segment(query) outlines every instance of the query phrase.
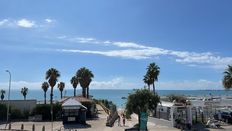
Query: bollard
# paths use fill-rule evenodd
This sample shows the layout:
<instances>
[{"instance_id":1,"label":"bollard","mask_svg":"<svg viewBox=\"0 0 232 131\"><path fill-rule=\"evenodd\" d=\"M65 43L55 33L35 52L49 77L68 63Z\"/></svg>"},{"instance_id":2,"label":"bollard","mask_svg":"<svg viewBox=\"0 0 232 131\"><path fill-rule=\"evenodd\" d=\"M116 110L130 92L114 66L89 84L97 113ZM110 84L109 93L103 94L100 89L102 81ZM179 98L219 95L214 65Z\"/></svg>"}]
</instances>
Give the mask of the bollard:
<instances>
[{"instance_id":1,"label":"bollard","mask_svg":"<svg viewBox=\"0 0 232 131\"><path fill-rule=\"evenodd\" d=\"M35 125L33 123L32 127L32 131L35 131Z\"/></svg>"},{"instance_id":2,"label":"bollard","mask_svg":"<svg viewBox=\"0 0 232 131\"><path fill-rule=\"evenodd\" d=\"M11 130L11 124L10 122L8 129Z\"/></svg>"},{"instance_id":3,"label":"bollard","mask_svg":"<svg viewBox=\"0 0 232 131\"><path fill-rule=\"evenodd\" d=\"M45 131L45 126L43 126L42 129L42 131Z\"/></svg>"},{"instance_id":4,"label":"bollard","mask_svg":"<svg viewBox=\"0 0 232 131\"><path fill-rule=\"evenodd\" d=\"M24 124L21 125L21 130L24 130Z\"/></svg>"}]
</instances>

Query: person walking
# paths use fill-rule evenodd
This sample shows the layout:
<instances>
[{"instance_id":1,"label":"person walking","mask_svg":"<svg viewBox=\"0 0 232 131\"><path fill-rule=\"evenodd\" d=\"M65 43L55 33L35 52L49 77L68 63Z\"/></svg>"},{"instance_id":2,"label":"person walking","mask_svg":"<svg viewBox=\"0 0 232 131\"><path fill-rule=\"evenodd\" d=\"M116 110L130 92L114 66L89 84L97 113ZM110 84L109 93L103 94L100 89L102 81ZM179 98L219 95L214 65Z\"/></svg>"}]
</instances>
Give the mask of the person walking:
<instances>
[{"instance_id":1,"label":"person walking","mask_svg":"<svg viewBox=\"0 0 232 131\"><path fill-rule=\"evenodd\" d=\"M123 112L122 116L123 122L123 126L125 126L125 114Z\"/></svg>"},{"instance_id":2,"label":"person walking","mask_svg":"<svg viewBox=\"0 0 232 131\"><path fill-rule=\"evenodd\" d=\"M118 126L121 126L121 117L122 116L118 115Z\"/></svg>"}]
</instances>

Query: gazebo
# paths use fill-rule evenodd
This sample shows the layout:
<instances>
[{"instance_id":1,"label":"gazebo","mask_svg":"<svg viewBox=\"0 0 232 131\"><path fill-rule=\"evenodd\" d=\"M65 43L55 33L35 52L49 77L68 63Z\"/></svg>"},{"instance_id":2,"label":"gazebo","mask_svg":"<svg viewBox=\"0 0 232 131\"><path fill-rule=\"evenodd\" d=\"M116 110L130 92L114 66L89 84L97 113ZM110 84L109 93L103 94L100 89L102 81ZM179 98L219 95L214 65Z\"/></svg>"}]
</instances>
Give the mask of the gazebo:
<instances>
[{"instance_id":1,"label":"gazebo","mask_svg":"<svg viewBox=\"0 0 232 131\"><path fill-rule=\"evenodd\" d=\"M67 99L67 100L63 102L62 107L63 112L62 114L63 124L74 123L78 123L85 124L86 122L86 112L87 108L84 106L78 101L74 98L71 98Z\"/></svg>"}]
</instances>

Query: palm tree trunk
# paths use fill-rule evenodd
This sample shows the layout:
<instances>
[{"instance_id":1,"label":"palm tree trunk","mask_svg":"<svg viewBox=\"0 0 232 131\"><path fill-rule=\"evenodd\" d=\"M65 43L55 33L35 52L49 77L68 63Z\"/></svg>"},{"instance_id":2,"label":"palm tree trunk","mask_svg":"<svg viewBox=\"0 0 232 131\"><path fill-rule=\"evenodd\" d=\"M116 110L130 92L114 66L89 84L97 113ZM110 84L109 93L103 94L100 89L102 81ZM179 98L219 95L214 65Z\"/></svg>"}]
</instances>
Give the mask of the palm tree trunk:
<instances>
[{"instance_id":1,"label":"palm tree trunk","mask_svg":"<svg viewBox=\"0 0 232 131\"><path fill-rule=\"evenodd\" d=\"M50 105L52 105L53 97L53 87L51 88L50 99Z\"/></svg>"},{"instance_id":2,"label":"palm tree trunk","mask_svg":"<svg viewBox=\"0 0 232 131\"><path fill-rule=\"evenodd\" d=\"M24 95L24 100L26 100L26 95Z\"/></svg>"},{"instance_id":3,"label":"palm tree trunk","mask_svg":"<svg viewBox=\"0 0 232 131\"><path fill-rule=\"evenodd\" d=\"M155 94L155 85L153 81L153 91Z\"/></svg>"},{"instance_id":4,"label":"palm tree trunk","mask_svg":"<svg viewBox=\"0 0 232 131\"><path fill-rule=\"evenodd\" d=\"M46 92L44 92L44 104L46 104Z\"/></svg>"},{"instance_id":5,"label":"palm tree trunk","mask_svg":"<svg viewBox=\"0 0 232 131\"><path fill-rule=\"evenodd\" d=\"M89 87L87 87L87 98L89 98Z\"/></svg>"},{"instance_id":6,"label":"palm tree trunk","mask_svg":"<svg viewBox=\"0 0 232 131\"><path fill-rule=\"evenodd\" d=\"M82 88L82 96L85 97L86 97L86 88Z\"/></svg>"},{"instance_id":7,"label":"palm tree trunk","mask_svg":"<svg viewBox=\"0 0 232 131\"><path fill-rule=\"evenodd\" d=\"M63 98L63 94L61 90L61 100Z\"/></svg>"},{"instance_id":8,"label":"palm tree trunk","mask_svg":"<svg viewBox=\"0 0 232 131\"><path fill-rule=\"evenodd\" d=\"M76 88L74 88L74 96L76 96Z\"/></svg>"},{"instance_id":9,"label":"palm tree trunk","mask_svg":"<svg viewBox=\"0 0 232 131\"><path fill-rule=\"evenodd\" d=\"M138 122L139 120L138 124L139 122L139 127L137 128L140 128L140 123L141 125L140 120L140 118L141 116L139 111L138 116Z\"/></svg>"},{"instance_id":10,"label":"palm tree trunk","mask_svg":"<svg viewBox=\"0 0 232 131\"><path fill-rule=\"evenodd\" d=\"M53 87L51 87L50 101L50 106L51 106L50 110L51 114L51 118L52 126L53 126ZM53 128L54 127L52 127L52 128Z\"/></svg>"},{"instance_id":11,"label":"palm tree trunk","mask_svg":"<svg viewBox=\"0 0 232 131\"><path fill-rule=\"evenodd\" d=\"M150 92L150 84L148 84L148 89Z\"/></svg>"}]
</instances>

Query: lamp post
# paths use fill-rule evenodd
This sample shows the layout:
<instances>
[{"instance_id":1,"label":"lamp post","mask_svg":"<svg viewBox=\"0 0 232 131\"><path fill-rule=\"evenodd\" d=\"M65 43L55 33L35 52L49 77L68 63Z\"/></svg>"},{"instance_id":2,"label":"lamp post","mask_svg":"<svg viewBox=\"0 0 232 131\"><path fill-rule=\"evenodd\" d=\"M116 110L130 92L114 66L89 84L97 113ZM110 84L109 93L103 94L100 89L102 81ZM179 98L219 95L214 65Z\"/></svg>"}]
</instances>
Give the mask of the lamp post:
<instances>
[{"instance_id":1,"label":"lamp post","mask_svg":"<svg viewBox=\"0 0 232 131\"><path fill-rule=\"evenodd\" d=\"M9 73L9 85L8 98L7 112L7 124L9 121L9 111L10 99L10 95L11 81L11 74L9 70L7 70L5 71Z\"/></svg>"}]
</instances>

